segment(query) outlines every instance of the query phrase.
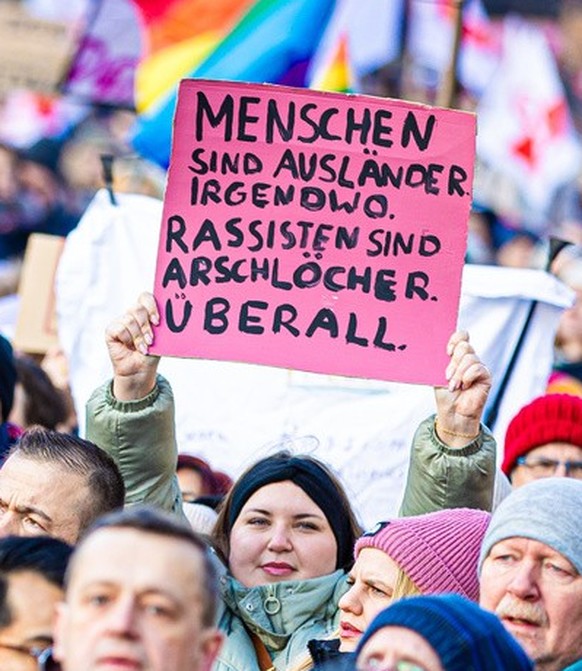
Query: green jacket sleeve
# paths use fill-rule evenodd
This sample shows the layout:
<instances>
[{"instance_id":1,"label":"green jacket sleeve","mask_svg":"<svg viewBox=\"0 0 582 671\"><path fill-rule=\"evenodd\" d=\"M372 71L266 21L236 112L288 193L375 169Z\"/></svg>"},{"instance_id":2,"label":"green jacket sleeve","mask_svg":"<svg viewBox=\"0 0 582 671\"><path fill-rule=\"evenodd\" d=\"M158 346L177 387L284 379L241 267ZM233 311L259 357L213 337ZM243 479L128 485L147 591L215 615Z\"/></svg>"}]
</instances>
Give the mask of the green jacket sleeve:
<instances>
[{"instance_id":1,"label":"green jacket sleeve","mask_svg":"<svg viewBox=\"0 0 582 671\"><path fill-rule=\"evenodd\" d=\"M125 402L117 400L113 395L111 381L96 389L91 396L86 406L86 437L111 455L120 469L126 486L126 505L146 503L177 514L183 518L181 494L176 476L177 450L175 433L173 393L169 384L163 377L158 376L155 388L143 399Z\"/></svg>"},{"instance_id":2,"label":"green jacket sleeve","mask_svg":"<svg viewBox=\"0 0 582 671\"><path fill-rule=\"evenodd\" d=\"M496 442L490 431L482 424L480 434L464 448L454 449L447 446L438 438L434 429L434 414L420 424L414 436L406 485L400 511L400 516L411 516L448 508L468 507L490 511L492 507L496 468Z\"/></svg>"}]
</instances>

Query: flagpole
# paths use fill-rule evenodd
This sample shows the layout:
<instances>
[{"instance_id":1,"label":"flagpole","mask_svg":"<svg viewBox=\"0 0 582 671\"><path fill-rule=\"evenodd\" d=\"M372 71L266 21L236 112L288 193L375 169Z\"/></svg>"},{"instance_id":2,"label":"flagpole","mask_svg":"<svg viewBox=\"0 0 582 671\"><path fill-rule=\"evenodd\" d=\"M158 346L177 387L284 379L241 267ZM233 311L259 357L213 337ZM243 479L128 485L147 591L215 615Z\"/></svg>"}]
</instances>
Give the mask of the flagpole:
<instances>
[{"instance_id":1,"label":"flagpole","mask_svg":"<svg viewBox=\"0 0 582 671\"><path fill-rule=\"evenodd\" d=\"M449 0L453 8L454 16L454 28L453 43L450 62L449 66L443 77L440 87L437 93L436 106L450 108L455 106L458 85L457 70L461 43L462 29L462 20L464 0Z\"/></svg>"},{"instance_id":2,"label":"flagpole","mask_svg":"<svg viewBox=\"0 0 582 671\"><path fill-rule=\"evenodd\" d=\"M397 76L396 89L395 93L397 97L401 99L406 98L406 81L408 57L407 46L410 21L410 4L411 0L403 0L402 5L402 11L400 29L400 40L399 71Z\"/></svg>"}]
</instances>

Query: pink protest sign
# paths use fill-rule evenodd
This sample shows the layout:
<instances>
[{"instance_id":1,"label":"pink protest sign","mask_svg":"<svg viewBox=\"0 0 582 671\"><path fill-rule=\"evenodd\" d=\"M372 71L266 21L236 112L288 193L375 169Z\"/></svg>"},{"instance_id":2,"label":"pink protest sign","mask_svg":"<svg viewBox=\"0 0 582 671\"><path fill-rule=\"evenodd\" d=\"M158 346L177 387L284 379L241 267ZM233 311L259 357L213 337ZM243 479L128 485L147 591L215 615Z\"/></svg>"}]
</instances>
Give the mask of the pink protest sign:
<instances>
[{"instance_id":1,"label":"pink protest sign","mask_svg":"<svg viewBox=\"0 0 582 671\"><path fill-rule=\"evenodd\" d=\"M163 320L156 332L152 353L258 363L324 373L428 384L444 384L447 340L456 326L475 155L475 118L472 114L386 99L219 81L183 80L179 91L154 290Z\"/></svg>"}]
</instances>

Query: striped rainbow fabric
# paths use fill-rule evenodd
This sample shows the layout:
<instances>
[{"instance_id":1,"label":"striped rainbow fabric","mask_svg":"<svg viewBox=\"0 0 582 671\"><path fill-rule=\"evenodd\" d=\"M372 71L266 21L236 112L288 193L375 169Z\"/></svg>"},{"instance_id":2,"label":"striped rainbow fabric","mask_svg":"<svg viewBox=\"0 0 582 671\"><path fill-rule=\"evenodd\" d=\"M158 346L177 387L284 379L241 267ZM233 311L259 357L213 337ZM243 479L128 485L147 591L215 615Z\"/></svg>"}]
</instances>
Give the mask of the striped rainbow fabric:
<instances>
[{"instance_id":1,"label":"striped rainbow fabric","mask_svg":"<svg viewBox=\"0 0 582 671\"><path fill-rule=\"evenodd\" d=\"M195 48L190 49L179 41L168 39L168 33L150 31L152 58L142 66L149 69L150 76L146 78L142 69L137 79L137 99L142 110L134 131L133 146L140 154L164 167L169 163L172 123L179 78L190 77L255 82L265 82L295 86L306 86L309 65L335 6L335 0L255 0L251 2L238 0L238 8L243 13L227 31L228 20L236 17L237 1L229 0L225 5L224 23L218 20L218 11L214 21L207 20L206 30L200 30L196 36L187 38ZM136 0L147 22L153 26L160 17L160 3L153 0ZM143 88L145 79L151 80L147 91ZM175 0L173 4L187 3L187 0ZM170 52L159 46L168 43Z\"/></svg>"},{"instance_id":2,"label":"striped rainbow fabric","mask_svg":"<svg viewBox=\"0 0 582 671\"><path fill-rule=\"evenodd\" d=\"M147 44L136 73L135 88L136 110L142 114L174 88L180 79L189 75L221 42L253 4L255 0L173 0L161 2L157 0L132 0L140 12Z\"/></svg>"}]
</instances>

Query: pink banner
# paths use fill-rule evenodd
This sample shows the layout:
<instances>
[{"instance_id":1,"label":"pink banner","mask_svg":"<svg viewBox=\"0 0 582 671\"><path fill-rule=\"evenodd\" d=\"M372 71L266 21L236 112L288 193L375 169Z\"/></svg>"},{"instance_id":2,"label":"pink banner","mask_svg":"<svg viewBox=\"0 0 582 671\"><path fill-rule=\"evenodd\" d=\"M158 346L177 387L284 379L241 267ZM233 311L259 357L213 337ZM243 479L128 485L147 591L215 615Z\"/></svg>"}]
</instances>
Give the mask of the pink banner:
<instances>
[{"instance_id":1,"label":"pink banner","mask_svg":"<svg viewBox=\"0 0 582 671\"><path fill-rule=\"evenodd\" d=\"M447 361L446 343L456 324L475 156L475 115L436 108L395 100L318 92L274 86L184 79L180 87L174 126L172 154L164 207L154 291L163 317L151 352L179 356L250 362L323 373L427 384L443 384Z\"/></svg>"}]
</instances>

